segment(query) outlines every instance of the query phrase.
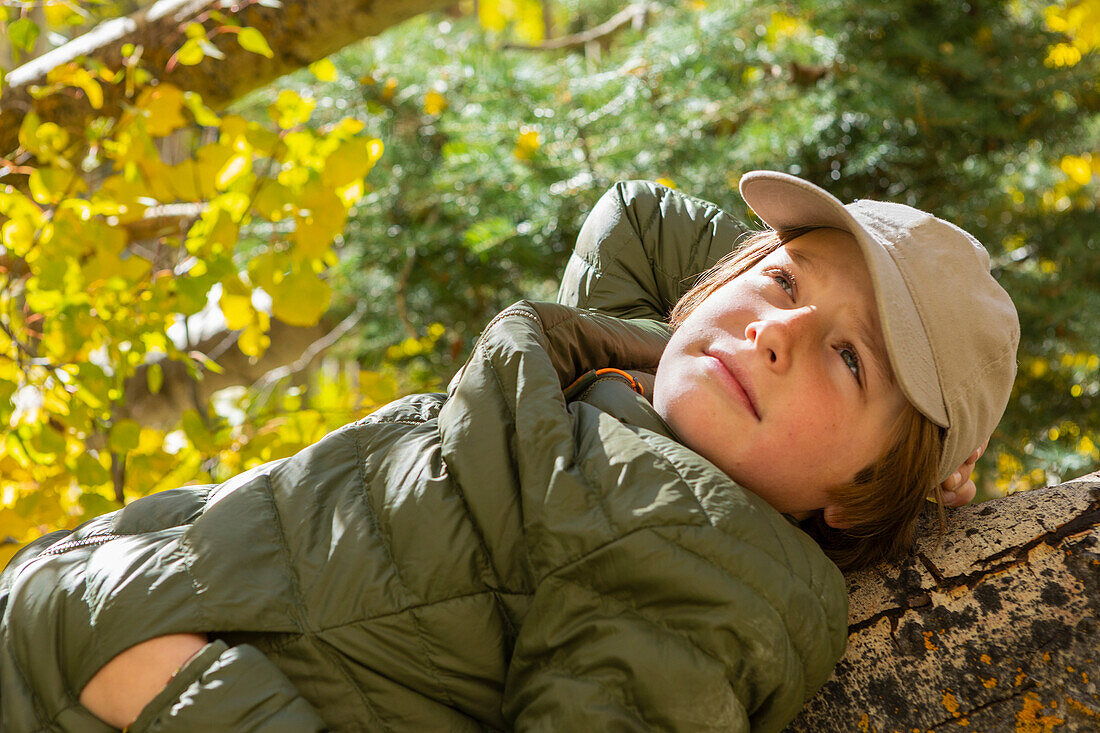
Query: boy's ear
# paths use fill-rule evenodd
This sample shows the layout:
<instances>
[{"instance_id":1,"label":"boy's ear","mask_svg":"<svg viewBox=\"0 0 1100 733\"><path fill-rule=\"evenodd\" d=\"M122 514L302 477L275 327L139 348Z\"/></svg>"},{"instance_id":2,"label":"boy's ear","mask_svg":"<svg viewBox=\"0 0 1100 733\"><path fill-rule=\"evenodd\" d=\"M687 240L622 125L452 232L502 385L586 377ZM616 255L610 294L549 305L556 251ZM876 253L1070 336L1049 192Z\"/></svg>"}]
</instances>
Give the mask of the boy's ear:
<instances>
[{"instance_id":1,"label":"boy's ear","mask_svg":"<svg viewBox=\"0 0 1100 733\"><path fill-rule=\"evenodd\" d=\"M827 505L823 511L823 518L827 525L835 529L845 530L853 527L852 523L845 520L843 514L843 509L838 505Z\"/></svg>"}]
</instances>

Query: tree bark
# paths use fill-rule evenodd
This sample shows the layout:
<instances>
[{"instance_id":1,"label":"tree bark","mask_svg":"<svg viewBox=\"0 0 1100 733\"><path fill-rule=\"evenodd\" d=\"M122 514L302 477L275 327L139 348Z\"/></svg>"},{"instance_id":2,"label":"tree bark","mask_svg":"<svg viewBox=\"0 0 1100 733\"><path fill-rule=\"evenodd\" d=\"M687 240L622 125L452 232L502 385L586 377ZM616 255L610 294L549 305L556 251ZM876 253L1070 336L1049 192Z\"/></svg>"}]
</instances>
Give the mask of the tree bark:
<instances>
[{"instance_id":1,"label":"tree bark","mask_svg":"<svg viewBox=\"0 0 1100 733\"><path fill-rule=\"evenodd\" d=\"M15 150L21 120L32 108L44 119L83 135L84 121L91 115L118 115L124 101L124 85L103 84L104 100L102 109L92 110L83 94L52 94L43 99L32 99L30 87L45 82L47 71L86 56L116 71L123 67L121 49L127 42L142 48L141 62L163 81L200 94L208 105L218 109L249 91L326 56L355 41L378 33L417 14L451 5L455 0L283 0L277 9L243 0L237 6L218 0L160 0L130 15L102 23L90 32L9 72L0 99L0 154ZM242 49L230 32L215 36L212 41L225 55L224 59L206 59L196 66L175 65L171 72L164 72L171 56L184 43L187 24L204 20L215 10L261 31L275 55L271 59Z\"/></svg>"},{"instance_id":2,"label":"tree bark","mask_svg":"<svg viewBox=\"0 0 1100 733\"><path fill-rule=\"evenodd\" d=\"M925 516L922 537L904 562L850 574L847 578L850 602L848 650L827 683L786 730L793 732L904 731L1071 731L1100 731L1100 478L1100 471L1058 486L1022 493L953 511L946 535L937 547L930 516Z\"/></svg>"}]
</instances>

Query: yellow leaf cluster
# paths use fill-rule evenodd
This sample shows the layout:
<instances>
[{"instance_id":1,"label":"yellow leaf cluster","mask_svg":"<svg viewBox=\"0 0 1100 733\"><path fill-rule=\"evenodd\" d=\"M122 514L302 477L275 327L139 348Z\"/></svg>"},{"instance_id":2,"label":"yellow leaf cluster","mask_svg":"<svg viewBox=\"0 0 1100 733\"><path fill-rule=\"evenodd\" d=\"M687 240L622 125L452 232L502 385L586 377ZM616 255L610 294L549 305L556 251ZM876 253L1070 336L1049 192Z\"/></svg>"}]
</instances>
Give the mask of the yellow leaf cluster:
<instances>
[{"instance_id":1,"label":"yellow leaf cluster","mask_svg":"<svg viewBox=\"0 0 1100 733\"><path fill-rule=\"evenodd\" d=\"M519 136L513 151L514 157L522 161L527 161L532 160L539 149L541 145L538 131L533 129L525 129Z\"/></svg>"},{"instance_id":2,"label":"yellow leaf cluster","mask_svg":"<svg viewBox=\"0 0 1100 733\"><path fill-rule=\"evenodd\" d=\"M537 0L482 0L478 5L478 18L483 27L494 32L502 32L511 24L517 37L526 43L535 44L542 42L545 37L545 29L542 4Z\"/></svg>"},{"instance_id":3,"label":"yellow leaf cluster","mask_svg":"<svg viewBox=\"0 0 1100 733\"><path fill-rule=\"evenodd\" d=\"M27 191L0 186L0 232L7 255L17 266L0 281L0 306L7 331L0 334L0 420L9 428L0 440L0 561L33 537L118 507L118 496L132 497L194 481L209 481L297 449L399 391L395 378L366 372L321 385L313 409L281 387L271 403L242 398L237 409L249 414L231 425L212 402L184 415L176 426L157 430L126 417L125 395L137 378L155 395L164 388L167 360L180 361L194 378L221 368L206 355L178 350L167 329L205 307L212 287L222 287L217 304L242 353L257 358L268 348L272 315L294 325L315 325L329 308L332 295L327 268L336 262L332 247L344 226L348 209L365 190L364 180L383 153L382 141L364 133L363 121L348 119L318 131L307 126L315 103L291 91L282 92L269 109L271 123L213 113L197 95L168 84L126 80L135 86L132 105L95 140L100 174L91 186L80 172L89 142L29 113L19 127L19 145L31 158ZM46 94L82 92L96 106L102 97L102 74L75 65L54 71ZM217 131L217 139L197 146L178 164L165 163L156 140L197 123ZM133 241L130 227L142 223L149 209L164 204L186 204L198 212ZM198 24L188 28L177 62L196 62L209 53L207 32ZM266 55L262 36L242 28L236 39L249 50ZM254 236L256 223L283 223L264 239ZM271 298L271 314L253 304L260 288ZM336 77L330 61L313 67L319 78ZM302 411L286 415L296 398ZM246 258L240 240L250 237Z\"/></svg>"},{"instance_id":4,"label":"yellow leaf cluster","mask_svg":"<svg viewBox=\"0 0 1100 733\"><path fill-rule=\"evenodd\" d=\"M1084 54L1100 48L1100 4L1094 0L1074 0L1065 4L1051 5L1044 9L1044 19L1048 29L1065 35L1068 41L1055 44L1050 47L1045 62L1047 66L1056 68L1073 66L1079 62Z\"/></svg>"}]
</instances>

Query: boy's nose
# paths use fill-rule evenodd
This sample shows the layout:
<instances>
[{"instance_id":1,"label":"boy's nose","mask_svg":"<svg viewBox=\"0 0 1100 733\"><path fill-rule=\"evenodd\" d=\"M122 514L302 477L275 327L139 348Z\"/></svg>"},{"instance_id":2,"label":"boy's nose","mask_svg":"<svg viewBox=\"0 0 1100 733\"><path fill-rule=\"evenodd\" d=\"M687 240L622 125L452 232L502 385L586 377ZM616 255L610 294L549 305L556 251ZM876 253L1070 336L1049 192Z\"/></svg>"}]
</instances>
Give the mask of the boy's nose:
<instances>
[{"instance_id":1,"label":"boy's nose","mask_svg":"<svg viewBox=\"0 0 1100 733\"><path fill-rule=\"evenodd\" d=\"M809 308L785 310L780 314L751 323L746 327L746 336L766 358L769 366L773 370L781 373L789 369L799 345L807 345L812 334L814 318L813 309Z\"/></svg>"}]
</instances>

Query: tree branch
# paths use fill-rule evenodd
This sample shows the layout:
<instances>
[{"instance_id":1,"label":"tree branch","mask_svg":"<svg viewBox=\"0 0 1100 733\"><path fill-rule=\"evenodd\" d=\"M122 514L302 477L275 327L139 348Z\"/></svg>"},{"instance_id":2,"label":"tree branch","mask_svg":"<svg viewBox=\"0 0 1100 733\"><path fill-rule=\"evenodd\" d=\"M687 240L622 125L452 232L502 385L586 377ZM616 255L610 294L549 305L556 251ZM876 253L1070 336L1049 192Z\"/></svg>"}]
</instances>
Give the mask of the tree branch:
<instances>
[{"instance_id":1,"label":"tree branch","mask_svg":"<svg viewBox=\"0 0 1100 733\"><path fill-rule=\"evenodd\" d=\"M539 51L554 50L582 47L595 41L603 40L629 24L638 30L643 26L649 13L657 9L655 5L648 3L637 3L629 6L613 16L609 20L583 32L548 40L536 45L516 44L505 44L501 47L508 50Z\"/></svg>"}]
</instances>

